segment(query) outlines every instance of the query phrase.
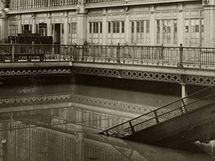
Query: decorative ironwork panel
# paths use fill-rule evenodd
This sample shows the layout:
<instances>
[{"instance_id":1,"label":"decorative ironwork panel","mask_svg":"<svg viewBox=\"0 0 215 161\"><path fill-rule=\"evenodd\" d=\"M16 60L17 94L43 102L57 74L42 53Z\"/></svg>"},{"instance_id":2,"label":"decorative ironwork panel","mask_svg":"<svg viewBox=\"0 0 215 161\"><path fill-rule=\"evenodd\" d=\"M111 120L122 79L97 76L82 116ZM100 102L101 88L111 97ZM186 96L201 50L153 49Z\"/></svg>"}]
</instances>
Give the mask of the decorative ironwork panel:
<instances>
[{"instance_id":1,"label":"decorative ironwork panel","mask_svg":"<svg viewBox=\"0 0 215 161\"><path fill-rule=\"evenodd\" d=\"M74 67L73 72L79 74L93 75L109 77L122 78L134 79L141 80L145 80L160 81L177 83L181 82L181 76L176 74L160 73L151 72L137 71L122 70L110 69L89 68L83 68L79 67L81 68L75 68Z\"/></svg>"},{"instance_id":2,"label":"decorative ironwork panel","mask_svg":"<svg viewBox=\"0 0 215 161\"><path fill-rule=\"evenodd\" d=\"M186 84L199 85L208 86L215 85L215 77L197 76L187 75L186 78Z\"/></svg>"}]
</instances>

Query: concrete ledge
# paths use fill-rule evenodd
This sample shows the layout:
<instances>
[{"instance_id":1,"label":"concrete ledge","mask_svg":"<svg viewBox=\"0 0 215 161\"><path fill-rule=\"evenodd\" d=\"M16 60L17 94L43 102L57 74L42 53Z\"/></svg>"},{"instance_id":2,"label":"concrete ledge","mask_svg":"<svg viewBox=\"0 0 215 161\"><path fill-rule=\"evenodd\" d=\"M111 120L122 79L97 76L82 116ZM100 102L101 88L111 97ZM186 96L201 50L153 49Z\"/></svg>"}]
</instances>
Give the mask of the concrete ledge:
<instances>
[{"instance_id":1,"label":"concrete ledge","mask_svg":"<svg viewBox=\"0 0 215 161\"><path fill-rule=\"evenodd\" d=\"M0 63L0 69L3 68L37 68L44 67L42 68L47 67L70 67L72 66L72 62L20 62L18 63Z\"/></svg>"}]
</instances>

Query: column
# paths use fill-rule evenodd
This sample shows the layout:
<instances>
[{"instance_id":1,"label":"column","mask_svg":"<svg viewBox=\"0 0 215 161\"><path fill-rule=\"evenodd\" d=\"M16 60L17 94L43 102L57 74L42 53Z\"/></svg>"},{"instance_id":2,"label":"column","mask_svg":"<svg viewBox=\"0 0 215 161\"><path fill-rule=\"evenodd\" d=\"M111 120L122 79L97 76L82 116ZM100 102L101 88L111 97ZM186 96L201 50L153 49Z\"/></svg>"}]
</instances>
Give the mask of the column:
<instances>
[{"instance_id":1,"label":"column","mask_svg":"<svg viewBox=\"0 0 215 161\"><path fill-rule=\"evenodd\" d=\"M0 20L1 31L0 29L1 34L0 35L1 35L0 39L3 43L4 42L7 40L8 34L8 19L7 10L5 10L5 4L0 4L1 6L0 5L1 11L0 10L1 15Z\"/></svg>"},{"instance_id":2,"label":"column","mask_svg":"<svg viewBox=\"0 0 215 161\"><path fill-rule=\"evenodd\" d=\"M68 13L66 10L64 13L64 45L68 44L68 32L69 34L68 27Z\"/></svg>"},{"instance_id":3,"label":"column","mask_svg":"<svg viewBox=\"0 0 215 161\"><path fill-rule=\"evenodd\" d=\"M107 28L107 24L108 26L107 22L107 18L106 11L107 13L106 9L103 9L103 13L102 24L102 45L107 45L107 31L108 33Z\"/></svg>"},{"instance_id":4,"label":"column","mask_svg":"<svg viewBox=\"0 0 215 161\"><path fill-rule=\"evenodd\" d=\"M174 28L174 20L173 19L169 21L172 21L170 22L171 24L171 34L170 32L171 36L171 45L175 44L174 43L174 31L175 33Z\"/></svg>"},{"instance_id":5,"label":"column","mask_svg":"<svg viewBox=\"0 0 215 161\"><path fill-rule=\"evenodd\" d=\"M204 18L204 36L203 34L204 39L203 46L208 47L215 47L215 26L214 28L215 20L215 1L213 0L209 0L207 1L203 1Z\"/></svg>"},{"instance_id":6,"label":"column","mask_svg":"<svg viewBox=\"0 0 215 161\"><path fill-rule=\"evenodd\" d=\"M126 44L131 44L131 28L129 18L130 14L129 16L129 9L127 6L125 9L125 38Z\"/></svg>"},{"instance_id":7,"label":"column","mask_svg":"<svg viewBox=\"0 0 215 161\"><path fill-rule=\"evenodd\" d=\"M80 0L78 1L77 10L77 44L79 45L83 45L86 40L87 42L87 17L85 8L84 4L84 0Z\"/></svg>"},{"instance_id":8,"label":"column","mask_svg":"<svg viewBox=\"0 0 215 161\"><path fill-rule=\"evenodd\" d=\"M164 21L166 20L161 20L159 21L160 25L160 32L159 30L160 38L160 44L164 44L166 40L164 42L164 34L166 35L168 33L164 33L163 28L164 28Z\"/></svg>"},{"instance_id":9,"label":"column","mask_svg":"<svg viewBox=\"0 0 215 161\"><path fill-rule=\"evenodd\" d=\"M52 31L51 18L51 13L48 13L47 16L47 36L52 36Z\"/></svg>"},{"instance_id":10,"label":"column","mask_svg":"<svg viewBox=\"0 0 215 161\"><path fill-rule=\"evenodd\" d=\"M185 98L187 96L187 92L186 85L183 81L181 84L181 98ZM186 106L188 102L188 98L181 100L184 102L180 102L183 104L181 104L183 108L182 109L183 112L187 112L187 110Z\"/></svg>"},{"instance_id":11,"label":"column","mask_svg":"<svg viewBox=\"0 0 215 161\"><path fill-rule=\"evenodd\" d=\"M36 33L36 23L35 14L32 13L32 33Z\"/></svg>"},{"instance_id":12,"label":"column","mask_svg":"<svg viewBox=\"0 0 215 161\"><path fill-rule=\"evenodd\" d=\"M86 20L87 20L86 14L82 13L79 13L77 16L77 44L79 45L83 45L86 40L87 42L87 24Z\"/></svg>"},{"instance_id":13,"label":"column","mask_svg":"<svg viewBox=\"0 0 215 161\"><path fill-rule=\"evenodd\" d=\"M177 34L178 40L178 45L183 44L184 44L184 30L185 26L184 28L184 22L183 9L183 5L184 4L180 3L178 5L178 22L177 20L178 26L177 24L178 34L177 32L178 36Z\"/></svg>"},{"instance_id":14,"label":"column","mask_svg":"<svg viewBox=\"0 0 215 161\"><path fill-rule=\"evenodd\" d=\"M19 34L22 33L22 28L21 15L19 15L18 18L18 32Z\"/></svg>"},{"instance_id":15,"label":"column","mask_svg":"<svg viewBox=\"0 0 215 161\"><path fill-rule=\"evenodd\" d=\"M150 8L150 45L155 45L156 43L155 39L156 41L156 34L157 36L156 32L157 33L156 29L155 20L155 9L154 5L151 5Z\"/></svg>"},{"instance_id":16,"label":"column","mask_svg":"<svg viewBox=\"0 0 215 161\"><path fill-rule=\"evenodd\" d=\"M181 83L181 98L182 98L187 96L187 92L186 85L185 83Z\"/></svg>"}]
</instances>

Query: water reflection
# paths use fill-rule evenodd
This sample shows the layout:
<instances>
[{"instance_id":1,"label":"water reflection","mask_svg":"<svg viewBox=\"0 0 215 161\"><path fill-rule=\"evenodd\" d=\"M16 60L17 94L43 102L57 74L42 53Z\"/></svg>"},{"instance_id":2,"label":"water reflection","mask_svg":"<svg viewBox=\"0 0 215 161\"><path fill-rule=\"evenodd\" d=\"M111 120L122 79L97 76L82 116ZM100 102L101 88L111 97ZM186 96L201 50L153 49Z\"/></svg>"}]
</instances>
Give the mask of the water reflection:
<instances>
[{"instance_id":1,"label":"water reflection","mask_svg":"<svg viewBox=\"0 0 215 161\"><path fill-rule=\"evenodd\" d=\"M107 138L88 131L82 127L78 126L74 126L71 132L63 133L52 129L41 127L28 126L18 121L13 124L16 124L17 129L6 131L1 131L0 136L2 141L4 137L7 141L6 145L8 150L3 151L5 154L4 159L8 161L21 161L25 160L32 161L74 161L89 161L93 160L102 161L169 161L175 160L180 161L210 161L215 160L207 155L196 153L190 153L182 151L168 149L126 141L120 140L113 138ZM6 121L0 125L4 127L4 128L10 124L10 123Z\"/></svg>"},{"instance_id":2,"label":"water reflection","mask_svg":"<svg viewBox=\"0 0 215 161\"><path fill-rule=\"evenodd\" d=\"M92 87L72 85L38 86L31 88L16 87L2 90L1 97L13 96L13 103L7 98L7 103L2 103L0 111L0 140L6 140L6 144L0 144L1 154L0 160L11 161L102 161L183 161L209 161L214 159L207 155L193 152L188 152L157 147L132 142L103 136L96 134L100 131L118 124L154 108L159 103L164 103L175 97L156 95L152 98L152 94L127 91L113 89L109 89L98 87ZM144 105L142 105L143 98L149 101ZM161 102L153 101L155 98ZM128 100L130 95L134 96ZM10 106L3 108L6 104ZM19 94L19 99L15 96Z\"/></svg>"}]
</instances>

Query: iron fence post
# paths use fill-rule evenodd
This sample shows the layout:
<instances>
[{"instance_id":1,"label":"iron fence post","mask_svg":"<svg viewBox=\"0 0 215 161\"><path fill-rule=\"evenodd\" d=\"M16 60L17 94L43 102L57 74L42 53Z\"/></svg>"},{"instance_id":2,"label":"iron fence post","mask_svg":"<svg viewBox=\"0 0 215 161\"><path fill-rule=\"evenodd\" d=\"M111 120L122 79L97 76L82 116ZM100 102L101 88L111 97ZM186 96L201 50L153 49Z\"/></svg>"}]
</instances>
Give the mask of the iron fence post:
<instances>
[{"instance_id":1,"label":"iron fence post","mask_svg":"<svg viewBox=\"0 0 215 161\"><path fill-rule=\"evenodd\" d=\"M158 116L156 110L154 112L156 121L158 125L159 121Z\"/></svg>"},{"instance_id":2,"label":"iron fence post","mask_svg":"<svg viewBox=\"0 0 215 161\"><path fill-rule=\"evenodd\" d=\"M120 63L120 44L118 42L117 49L117 63Z\"/></svg>"},{"instance_id":3,"label":"iron fence post","mask_svg":"<svg viewBox=\"0 0 215 161\"><path fill-rule=\"evenodd\" d=\"M106 130L106 135L109 136L108 130Z\"/></svg>"},{"instance_id":4,"label":"iron fence post","mask_svg":"<svg viewBox=\"0 0 215 161\"><path fill-rule=\"evenodd\" d=\"M15 46L16 45L12 44L12 48L11 55L12 53L11 57L11 61L14 62L14 58L15 50Z\"/></svg>"},{"instance_id":5,"label":"iron fence post","mask_svg":"<svg viewBox=\"0 0 215 161\"><path fill-rule=\"evenodd\" d=\"M134 127L132 125L130 120L129 123L132 133L133 135L135 132Z\"/></svg>"},{"instance_id":6,"label":"iron fence post","mask_svg":"<svg viewBox=\"0 0 215 161\"><path fill-rule=\"evenodd\" d=\"M182 44L180 44L179 51L179 65L177 65L181 68L183 68L183 48Z\"/></svg>"},{"instance_id":7,"label":"iron fence post","mask_svg":"<svg viewBox=\"0 0 215 161\"><path fill-rule=\"evenodd\" d=\"M165 45L161 44L161 49L160 56L158 56L158 60L157 64L159 64L160 60L161 61L163 65L164 52L164 46Z\"/></svg>"},{"instance_id":8,"label":"iron fence post","mask_svg":"<svg viewBox=\"0 0 215 161\"><path fill-rule=\"evenodd\" d=\"M72 53L73 54L73 58L74 62L77 62L78 49L76 43L74 46L74 49Z\"/></svg>"}]
</instances>

